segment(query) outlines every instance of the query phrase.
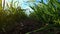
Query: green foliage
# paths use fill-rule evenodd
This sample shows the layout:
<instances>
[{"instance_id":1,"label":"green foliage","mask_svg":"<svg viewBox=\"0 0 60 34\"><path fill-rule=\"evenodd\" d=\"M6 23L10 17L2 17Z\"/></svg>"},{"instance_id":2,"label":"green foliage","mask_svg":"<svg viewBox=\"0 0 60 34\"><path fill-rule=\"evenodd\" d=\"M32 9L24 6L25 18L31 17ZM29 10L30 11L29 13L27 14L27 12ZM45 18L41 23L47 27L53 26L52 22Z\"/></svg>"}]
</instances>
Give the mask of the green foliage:
<instances>
[{"instance_id":1,"label":"green foliage","mask_svg":"<svg viewBox=\"0 0 60 34\"><path fill-rule=\"evenodd\" d=\"M2 0L0 0L0 10L2 10Z\"/></svg>"},{"instance_id":2,"label":"green foliage","mask_svg":"<svg viewBox=\"0 0 60 34\"><path fill-rule=\"evenodd\" d=\"M1 12L0 10L0 32L3 31L4 32L9 31L16 26L17 23L20 23L20 21L26 19L27 16L23 10L24 9L22 9L19 7L15 8L17 7L13 7L12 3L10 7L8 5L8 8L4 10L4 8Z\"/></svg>"},{"instance_id":3,"label":"green foliage","mask_svg":"<svg viewBox=\"0 0 60 34\"><path fill-rule=\"evenodd\" d=\"M60 27L60 2L58 2L57 0L49 0L47 4L43 3L43 0L42 0L42 3L39 4L38 5L35 4L35 6L34 7L31 7L34 10L34 12L31 12L31 14L30 14L30 18L32 18L32 19L40 21L42 24L45 24L43 28L43 29L40 28L40 29L35 30L31 32L28 32L27 34L33 33L32 32L43 31L45 30L48 29L49 26L51 28L51 27ZM44 27L46 27L45 29ZM52 32L50 32L51 34ZM47 24L47 25L46 25ZM52 25L51 24L52 24ZM50 25L51 25L51 26Z\"/></svg>"},{"instance_id":4,"label":"green foliage","mask_svg":"<svg viewBox=\"0 0 60 34\"><path fill-rule=\"evenodd\" d=\"M60 25L60 2L59 2L56 0L49 0L47 4L44 3L43 0L40 1L42 2L37 5L35 3L35 6L31 7L34 11L35 12L31 12L28 18L27 16L24 11L25 10L21 9L22 8L18 6L18 3L16 8L15 4L16 2L13 3L13 0L12 0L11 5L10 3L10 7L7 3L7 9L0 10L0 32L3 31L4 32L9 31L16 26L17 23L20 23L20 21L25 21L23 20L27 18L31 19L43 24L43 25L40 26L44 26L36 30L35 30L31 32L36 32L41 31L39 32L43 31L42 32L45 30L48 30L52 28L53 30L54 27L58 27L59 29ZM26 33L28 34L32 33L30 32ZM54 34L51 32L48 33L51 34L49 33ZM13 6L13 4L14 4L14 5ZM33 26L34 26L34 25L33 24ZM27 26L27 28L28 28L28 27Z\"/></svg>"},{"instance_id":5,"label":"green foliage","mask_svg":"<svg viewBox=\"0 0 60 34\"><path fill-rule=\"evenodd\" d=\"M58 13L59 13L59 9L58 9L60 6L59 7L60 3L59 5L58 1L54 0L50 0L48 4L40 3L40 5L36 5L35 7L31 7L34 11L34 12L30 14L30 18L31 16L34 20L35 19L39 21L42 21L44 23L60 23L59 20L60 22L60 17ZM55 22L56 21L58 22Z\"/></svg>"}]
</instances>

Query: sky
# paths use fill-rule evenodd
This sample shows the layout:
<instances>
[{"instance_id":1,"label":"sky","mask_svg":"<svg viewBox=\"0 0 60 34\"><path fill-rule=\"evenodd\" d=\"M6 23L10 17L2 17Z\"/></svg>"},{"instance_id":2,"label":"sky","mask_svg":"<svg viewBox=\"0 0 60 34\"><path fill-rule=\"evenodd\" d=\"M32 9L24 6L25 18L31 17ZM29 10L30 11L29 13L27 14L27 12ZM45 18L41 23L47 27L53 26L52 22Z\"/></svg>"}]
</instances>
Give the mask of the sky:
<instances>
[{"instance_id":1,"label":"sky","mask_svg":"<svg viewBox=\"0 0 60 34\"><path fill-rule=\"evenodd\" d=\"M20 6L24 9L29 8L29 5L32 5L33 7L33 3L37 3L36 4L40 1L42 0L34 0L32 4L32 2L29 2L29 0L13 0L14 1L18 1ZM7 3L11 2L12 0L5 0L6 2ZM46 0L43 1L46 3ZM31 1L32 0L30 0L30 1ZM3 1L4 1L4 0L3 0Z\"/></svg>"},{"instance_id":2,"label":"sky","mask_svg":"<svg viewBox=\"0 0 60 34\"><path fill-rule=\"evenodd\" d=\"M19 6L21 6L23 9L27 9L26 13L30 14L29 11L34 11L29 7L29 5L34 6L33 3L35 3L38 4L39 1L41 1L41 0L34 0L33 2L32 0L29 1L29 0L13 0L15 2L15 1L18 1L19 2ZM9 4L12 0L5 0L6 4L8 3ZM46 0L43 1L46 3ZM4 1L4 0L1 1ZM32 2L31 1L32 1Z\"/></svg>"}]
</instances>

